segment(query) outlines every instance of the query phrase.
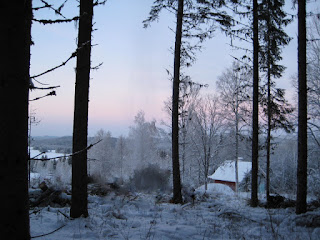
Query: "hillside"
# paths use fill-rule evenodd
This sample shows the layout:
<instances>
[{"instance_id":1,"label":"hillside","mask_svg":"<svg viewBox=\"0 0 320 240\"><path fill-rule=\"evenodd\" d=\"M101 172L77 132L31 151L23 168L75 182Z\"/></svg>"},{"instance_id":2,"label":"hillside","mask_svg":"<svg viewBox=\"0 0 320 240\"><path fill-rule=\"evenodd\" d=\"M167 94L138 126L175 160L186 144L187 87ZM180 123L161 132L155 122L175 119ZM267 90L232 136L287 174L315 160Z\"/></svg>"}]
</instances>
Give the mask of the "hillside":
<instances>
[{"instance_id":1,"label":"hillside","mask_svg":"<svg viewBox=\"0 0 320 240\"><path fill-rule=\"evenodd\" d=\"M72 136L55 137L53 136L35 136L37 137L32 137L31 146L32 147L36 150L42 151L55 150L60 153L71 153L72 149Z\"/></svg>"}]
</instances>

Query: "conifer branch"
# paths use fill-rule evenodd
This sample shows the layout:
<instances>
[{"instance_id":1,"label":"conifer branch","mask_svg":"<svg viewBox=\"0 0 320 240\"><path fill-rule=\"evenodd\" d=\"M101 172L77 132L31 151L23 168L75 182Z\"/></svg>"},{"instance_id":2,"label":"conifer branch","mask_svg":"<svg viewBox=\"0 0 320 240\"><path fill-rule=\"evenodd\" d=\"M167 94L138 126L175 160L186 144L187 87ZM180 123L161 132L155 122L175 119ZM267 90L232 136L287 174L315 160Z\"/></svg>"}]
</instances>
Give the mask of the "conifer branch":
<instances>
[{"instance_id":1,"label":"conifer branch","mask_svg":"<svg viewBox=\"0 0 320 240\"><path fill-rule=\"evenodd\" d=\"M77 16L69 19L58 19L54 20L46 19L37 19L33 18L32 20L36 22L38 22L45 25L48 24L62 23L66 23L75 21L79 20L79 18L81 17Z\"/></svg>"}]
</instances>

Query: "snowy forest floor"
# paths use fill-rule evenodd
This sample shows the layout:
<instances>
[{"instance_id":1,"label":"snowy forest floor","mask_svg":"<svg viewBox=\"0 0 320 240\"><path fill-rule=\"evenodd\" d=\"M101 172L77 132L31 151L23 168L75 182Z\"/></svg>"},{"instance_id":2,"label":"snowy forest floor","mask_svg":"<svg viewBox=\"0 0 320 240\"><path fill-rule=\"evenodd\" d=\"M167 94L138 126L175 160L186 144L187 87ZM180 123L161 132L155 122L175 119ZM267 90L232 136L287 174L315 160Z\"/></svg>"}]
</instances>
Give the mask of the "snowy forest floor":
<instances>
[{"instance_id":1,"label":"snowy forest floor","mask_svg":"<svg viewBox=\"0 0 320 240\"><path fill-rule=\"evenodd\" d=\"M118 194L114 192L104 196L88 195L89 218L69 219L69 207L58 208L49 206L40 208L34 208L30 210L31 236L39 240L76 239L88 240L101 239L161 239L165 240L180 239L287 239L320 239L320 207L304 214L296 215L294 208L286 208L268 209L261 207L253 208L249 206L246 194L237 196L231 190L223 189L215 184L211 184L205 195L202 187L196 190L196 198L194 202L181 205L169 204L170 195L134 193ZM50 235L40 236L52 232Z\"/></svg>"}]
</instances>

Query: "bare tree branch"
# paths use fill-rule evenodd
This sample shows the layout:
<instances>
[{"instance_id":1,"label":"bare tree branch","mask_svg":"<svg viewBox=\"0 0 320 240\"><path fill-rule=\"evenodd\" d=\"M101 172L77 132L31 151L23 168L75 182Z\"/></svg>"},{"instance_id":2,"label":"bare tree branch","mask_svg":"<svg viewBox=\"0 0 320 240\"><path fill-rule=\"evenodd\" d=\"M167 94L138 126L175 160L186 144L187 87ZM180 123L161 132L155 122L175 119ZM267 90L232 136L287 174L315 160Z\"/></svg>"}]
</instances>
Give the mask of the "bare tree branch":
<instances>
[{"instance_id":1,"label":"bare tree branch","mask_svg":"<svg viewBox=\"0 0 320 240\"><path fill-rule=\"evenodd\" d=\"M94 146L102 141L102 139L101 139L95 143L91 144L87 147L81 150L74 153L62 156L55 157L49 158L37 159L34 157L29 159L29 160L46 161L57 159L61 159L67 157L71 157L81 153L88 150ZM39 156L38 154L37 156Z\"/></svg>"},{"instance_id":2,"label":"bare tree branch","mask_svg":"<svg viewBox=\"0 0 320 240\"><path fill-rule=\"evenodd\" d=\"M39 156L46 153L47 152L42 152L40 153L29 160L34 160L35 159ZM30 156L29 157L30 159Z\"/></svg>"},{"instance_id":3,"label":"bare tree branch","mask_svg":"<svg viewBox=\"0 0 320 240\"><path fill-rule=\"evenodd\" d=\"M103 62L99 63L97 66L91 67L91 70L98 70L103 64Z\"/></svg>"},{"instance_id":4,"label":"bare tree branch","mask_svg":"<svg viewBox=\"0 0 320 240\"><path fill-rule=\"evenodd\" d=\"M72 58L76 57L78 52L80 49L88 44L90 44L90 42L85 42L87 43L84 43L81 47L77 48L75 52L73 52L69 58L65 61L61 63L61 64L50 69L45 71L46 72L41 73L37 75L32 76L29 78L33 79L37 77L39 77L55 70L67 64Z\"/></svg>"},{"instance_id":5,"label":"bare tree branch","mask_svg":"<svg viewBox=\"0 0 320 240\"><path fill-rule=\"evenodd\" d=\"M73 52L69 58L65 61L59 65L52 68L48 70L47 70L44 72L37 75L32 76L29 78L35 79L33 78L39 77L55 70L65 65L73 58L77 56L77 51Z\"/></svg>"},{"instance_id":6,"label":"bare tree branch","mask_svg":"<svg viewBox=\"0 0 320 240\"><path fill-rule=\"evenodd\" d=\"M33 9L36 10L38 10L44 8L48 8L52 10L58 15L62 16L64 19L65 17L66 16L62 15L61 11L65 4L68 0L65 0L65 2L61 4L59 8L57 9L54 8L53 5L49 4L48 2L44 0L39 0L45 5L37 9Z\"/></svg>"},{"instance_id":7,"label":"bare tree branch","mask_svg":"<svg viewBox=\"0 0 320 240\"><path fill-rule=\"evenodd\" d=\"M61 86L54 86L41 88L39 87L35 87L33 86L28 89L33 90L33 89L38 90L48 90L58 88Z\"/></svg>"},{"instance_id":8,"label":"bare tree branch","mask_svg":"<svg viewBox=\"0 0 320 240\"><path fill-rule=\"evenodd\" d=\"M106 0L104 0L100 2L99 0L95 1L93 5L94 7L100 5L106 5L104 4L108 1Z\"/></svg>"},{"instance_id":9,"label":"bare tree branch","mask_svg":"<svg viewBox=\"0 0 320 240\"><path fill-rule=\"evenodd\" d=\"M43 96L39 97L38 97L34 99L28 100L31 101L35 101L43 98L49 96L56 96L56 92L54 91L52 91L47 94Z\"/></svg>"}]
</instances>

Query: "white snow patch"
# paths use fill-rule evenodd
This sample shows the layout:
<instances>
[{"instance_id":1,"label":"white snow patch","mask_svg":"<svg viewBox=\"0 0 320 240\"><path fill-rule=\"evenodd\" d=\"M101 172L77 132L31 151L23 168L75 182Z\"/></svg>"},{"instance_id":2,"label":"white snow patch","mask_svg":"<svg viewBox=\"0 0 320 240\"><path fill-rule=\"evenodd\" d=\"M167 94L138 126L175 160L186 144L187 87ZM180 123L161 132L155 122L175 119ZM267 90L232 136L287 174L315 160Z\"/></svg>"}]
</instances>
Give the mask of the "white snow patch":
<instances>
[{"instance_id":1,"label":"white snow patch","mask_svg":"<svg viewBox=\"0 0 320 240\"><path fill-rule=\"evenodd\" d=\"M235 195L227 195L231 192L225 186L217 184L209 184L207 193L213 193L218 191L222 194L211 195L201 201L196 200L194 204L177 205L168 203L157 203L156 195L146 194L117 195L113 194L103 197L89 196L89 217L71 220L64 216L69 216L69 208L54 208L48 207L30 210L31 236L37 236L51 232L59 228L62 228L50 234L36 239L43 240L53 240L62 239L66 240L77 239L85 240L116 239L130 239L134 240L145 239L163 240L182 239L198 240L205 239L319 239L319 228L310 228L296 224L298 219L301 223L301 218L297 218L294 208L282 209L276 209L252 208L247 205L247 200ZM320 214L320 209L313 211L313 215ZM200 187L196 191L203 193L204 187Z\"/></svg>"},{"instance_id":2,"label":"white snow patch","mask_svg":"<svg viewBox=\"0 0 320 240\"><path fill-rule=\"evenodd\" d=\"M231 188L226 185L217 183L209 183L207 186L207 190L205 190L205 185L202 186L196 189L195 192L197 194L206 194L204 193L211 195L220 194L232 196L236 193L231 189Z\"/></svg>"}]
</instances>

